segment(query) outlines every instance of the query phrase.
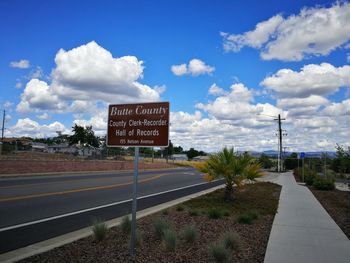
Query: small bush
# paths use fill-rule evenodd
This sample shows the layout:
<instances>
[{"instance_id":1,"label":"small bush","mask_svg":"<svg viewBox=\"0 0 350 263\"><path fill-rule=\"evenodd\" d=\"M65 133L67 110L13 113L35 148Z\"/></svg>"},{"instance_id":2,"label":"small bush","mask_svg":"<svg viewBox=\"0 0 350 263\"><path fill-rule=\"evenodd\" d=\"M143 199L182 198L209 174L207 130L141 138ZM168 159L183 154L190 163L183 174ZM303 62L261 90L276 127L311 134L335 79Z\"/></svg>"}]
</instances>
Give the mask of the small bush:
<instances>
[{"instance_id":1,"label":"small bush","mask_svg":"<svg viewBox=\"0 0 350 263\"><path fill-rule=\"evenodd\" d=\"M208 217L211 219L218 219L222 218L222 213L220 209L214 208L210 208L212 209L209 209L208 213Z\"/></svg>"},{"instance_id":2,"label":"small bush","mask_svg":"<svg viewBox=\"0 0 350 263\"><path fill-rule=\"evenodd\" d=\"M124 233L129 234L131 230L131 221L129 217L129 215L128 217L127 215L123 217L121 223L121 228Z\"/></svg>"},{"instance_id":3,"label":"small bush","mask_svg":"<svg viewBox=\"0 0 350 263\"><path fill-rule=\"evenodd\" d=\"M164 215L168 215L169 213L167 209L166 209L162 211L163 216Z\"/></svg>"},{"instance_id":4,"label":"small bush","mask_svg":"<svg viewBox=\"0 0 350 263\"><path fill-rule=\"evenodd\" d=\"M222 263L224 263L229 262L230 256L229 252L225 248L222 244L213 244L209 249L211 256L214 258L215 262Z\"/></svg>"},{"instance_id":5,"label":"small bush","mask_svg":"<svg viewBox=\"0 0 350 263\"><path fill-rule=\"evenodd\" d=\"M105 239L107 232L108 229L106 223L100 220L101 219L97 219L93 221L93 225L92 229L93 231L93 235L95 239L96 240L100 242L101 241Z\"/></svg>"},{"instance_id":6,"label":"small bush","mask_svg":"<svg viewBox=\"0 0 350 263\"><path fill-rule=\"evenodd\" d=\"M184 206L180 204L180 206L179 204L176 208L176 211L181 211L179 212L184 211Z\"/></svg>"},{"instance_id":7,"label":"small bush","mask_svg":"<svg viewBox=\"0 0 350 263\"><path fill-rule=\"evenodd\" d=\"M163 234L163 239L166 249L170 251L174 251L176 247L176 235L174 231L170 229L166 229Z\"/></svg>"},{"instance_id":8,"label":"small bush","mask_svg":"<svg viewBox=\"0 0 350 263\"><path fill-rule=\"evenodd\" d=\"M195 209L192 209L188 211L189 215L192 216L198 216L199 215L199 211Z\"/></svg>"},{"instance_id":9,"label":"small bush","mask_svg":"<svg viewBox=\"0 0 350 263\"><path fill-rule=\"evenodd\" d=\"M259 215L259 213L257 211L253 210L249 210L242 214L238 217L238 222L242 224L252 224L254 220L258 219Z\"/></svg>"},{"instance_id":10,"label":"small bush","mask_svg":"<svg viewBox=\"0 0 350 263\"><path fill-rule=\"evenodd\" d=\"M136 232L135 243L136 246L139 247L141 246L143 240L142 235L142 233L141 232L137 230Z\"/></svg>"},{"instance_id":11,"label":"small bush","mask_svg":"<svg viewBox=\"0 0 350 263\"><path fill-rule=\"evenodd\" d=\"M334 190L335 188L335 184L333 179L330 179L318 177L314 180L313 185L317 190Z\"/></svg>"},{"instance_id":12,"label":"small bush","mask_svg":"<svg viewBox=\"0 0 350 263\"><path fill-rule=\"evenodd\" d=\"M238 251L241 245L241 241L240 236L235 232L231 231L225 233L222 238L222 242L225 248L234 251Z\"/></svg>"},{"instance_id":13,"label":"small bush","mask_svg":"<svg viewBox=\"0 0 350 263\"><path fill-rule=\"evenodd\" d=\"M186 242L188 243L192 243L196 240L198 236L198 232L196 228L193 226L188 226L190 227L186 227L183 232L183 236Z\"/></svg>"},{"instance_id":14,"label":"small bush","mask_svg":"<svg viewBox=\"0 0 350 263\"><path fill-rule=\"evenodd\" d=\"M305 175L304 177L304 181L306 185L311 186L313 185L315 178L315 176L313 175Z\"/></svg>"},{"instance_id":15,"label":"small bush","mask_svg":"<svg viewBox=\"0 0 350 263\"><path fill-rule=\"evenodd\" d=\"M161 239L163 237L164 233L168 228L169 230L169 225L167 221L161 218L159 218L155 220L154 225L155 234L158 239Z\"/></svg>"},{"instance_id":16,"label":"small bush","mask_svg":"<svg viewBox=\"0 0 350 263\"><path fill-rule=\"evenodd\" d=\"M230 214L229 210L225 209L222 211L223 216L227 217L231 215Z\"/></svg>"}]
</instances>

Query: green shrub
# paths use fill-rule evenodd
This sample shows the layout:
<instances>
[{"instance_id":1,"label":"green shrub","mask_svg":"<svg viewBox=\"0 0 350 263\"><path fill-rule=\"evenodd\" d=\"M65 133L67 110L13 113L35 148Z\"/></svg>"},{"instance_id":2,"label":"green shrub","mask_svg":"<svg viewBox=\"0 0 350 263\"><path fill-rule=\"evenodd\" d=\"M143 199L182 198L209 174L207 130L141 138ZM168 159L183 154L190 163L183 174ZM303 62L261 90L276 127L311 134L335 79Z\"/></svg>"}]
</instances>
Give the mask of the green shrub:
<instances>
[{"instance_id":1,"label":"green shrub","mask_svg":"<svg viewBox=\"0 0 350 263\"><path fill-rule=\"evenodd\" d=\"M211 256L214 258L215 262L222 263L224 263L229 262L230 256L230 255L227 249L221 244L215 244L211 246L210 245L209 251Z\"/></svg>"},{"instance_id":2,"label":"green shrub","mask_svg":"<svg viewBox=\"0 0 350 263\"><path fill-rule=\"evenodd\" d=\"M317 190L334 190L335 188L335 184L333 179L324 178L320 177L318 177L314 180L313 185Z\"/></svg>"},{"instance_id":3,"label":"green shrub","mask_svg":"<svg viewBox=\"0 0 350 263\"><path fill-rule=\"evenodd\" d=\"M167 209L166 209L162 211L163 216L164 215L168 215L169 213Z\"/></svg>"},{"instance_id":4,"label":"green shrub","mask_svg":"<svg viewBox=\"0 0 350 263\"><path fill-rule=\"evenodd\" d=\"M186 227L183 232L183 236L186 242L188 243L192 243L196 240L198 236L198 232L196 228L193 226L188 226L190 227Z\"/></svg>"},{"instance_id":5,"label":"green shrub","mask_svg":"<svg viewBox=\"0 0 350 263\"><path fill-rule=\"evenodd\" d=\"M315 176L313 175L305 175L304 177L304 181L306 185L312 186L314 182L315 178Z\"/></svg>"},{"instance_id":6,"label":"green shrub","mask_svg":"<svg viewBox=\"0 0 350 263\"><path fill-rule=\"evenodd\" d=\"M164 235L165 230L169 229L169 223L165 220L161 218L159 218L155 220L153 224L154 226L155 234L158 239L161 239Z\"/></svg>"},{"instance_id":7,"label":"green shrub","mask_svg":"<svg viewBox=\"0 0 350 263\"><path fill-rule=\"evenodd\" d=\"M176 208L176 211L181 211L179 212L184 211L184 206L180 204L180 206L179 204Z\"/></svg>"},{"instance_id":8,"label":"green shrub","mask_svg":"<svg viewBox=\"0 0 350 263\"><path fill-rule=\"evenodd\" d=\"M222 211L220 209L216 208L213 208L209 209L208 213L208 217L211 219L218 219L222 218Z\"/></svg>"},{"instance_id":9,"label":"green shrub","mask_svg":"<svg viewBox=\"0 0 350 263\"><path fill-rule=\"evenodd\" d=\"M222 238L222 242L225 248L233 251L237 251L239 250L241 245L241 241L240 237L236 232L232 231L225 233Z\"/></svg>"},{"instance_id":10,"label":"green shrub","mask_svg":"<svg viewBox=\"0 0 350 263\"><path fill-rule=\"evenodd\" d=\"M138 247L140 247L142 243L143 239L142 234L138 229L136 232L135 241L135 245Z\"/></svg>"},{"instance_id":11,"label":"green shrub","mask_svg":"<svg viewBox=\"0 0 350 263\"><path fill-rule=\"evenodd\" d=\"M223 216L227 217L231 215L230 214L229 210L225 209L223 209L222 212Z\"/></svg>"},{"instance_id":12,"label":"green shrub","mask_svg":"<svg viewBox=\"0 0 350 263\"><path fill-rule=\"evenodd\" d=\"M242 214L238 217L238 222L242 224L252 224L254 220L258 219L259 215L259 213L257 211L253 210L249 210Z\"/></svg>"},{"instance_id":13,"label":"green shrub","mask_svg":"<svg viewBox=\"0 0 350 263\"><path fill-rule=\"evenodd\" d=\"M165 229L163 233L163 239L166 249L170 251L174 251L176 247L176 235L174 231L170 229Z\"/></svg>"},{"instance_id":14,"label":"green shrub","mask_svg":"<svg viewBox=\"0 0 350 263\"><path fill-rule=\"evenodd\" d=\"M121 223L121 228L124 233L129 234L131 230L131 221L129 217L129 215L128 217L127 215L123 217Z\"/></svg>"},{"instance_id":15,"label":"green shrub","mask_svg":"<svg viewBox=\"0 0 350 263\"><path fill-rule=\"evenodd\" d=\"M107 234L107 230L108 230L107 226L105 222L101 221L101 219L96 219L93 221L93 225L92 229L93 231L93 235L95 239L95 240L100 241L104 240Z\"/></svg>"},{"instance_id":16,"label":"green shrub","mask_svg":"<svg viewBox=\"0 0 350 263\"><path fill-rule=\"evenodd\" d=\"M198 216L199 215L199 211L196 209L192 209L188 211L189 215L192 216Z\"/></svg>"}]
</instances>

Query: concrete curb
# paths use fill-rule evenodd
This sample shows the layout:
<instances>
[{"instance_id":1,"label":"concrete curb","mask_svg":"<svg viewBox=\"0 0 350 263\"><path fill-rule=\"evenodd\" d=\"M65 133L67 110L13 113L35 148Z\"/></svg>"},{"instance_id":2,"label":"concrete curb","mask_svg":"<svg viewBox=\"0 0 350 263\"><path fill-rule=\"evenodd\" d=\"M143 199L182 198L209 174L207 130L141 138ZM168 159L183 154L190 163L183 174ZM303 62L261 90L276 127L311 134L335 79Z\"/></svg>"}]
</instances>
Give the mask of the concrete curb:
<instances>
[{"instance_id":1,"label":"concrete curb","mask_svg":"<svg viewBox=\"0 0 350 263\"><path fill-rule=\"evenodd\" d=\"M53 238L34 244L2 254L0 254L0 262L5 263L10 263L18 261L35 255L40 254L53 249L64 245L92 235L91 227L88 227L72 232ZM223 184L218 186L208 189L186 196L152 207L142 210L137 212L137 219L147 216L178 204L189 200L209 193L222 188L226 185ZM120 217L107 221L106 223L109 228L117 226L121 223L122 217Z\"/></svg>"}]
</instances>

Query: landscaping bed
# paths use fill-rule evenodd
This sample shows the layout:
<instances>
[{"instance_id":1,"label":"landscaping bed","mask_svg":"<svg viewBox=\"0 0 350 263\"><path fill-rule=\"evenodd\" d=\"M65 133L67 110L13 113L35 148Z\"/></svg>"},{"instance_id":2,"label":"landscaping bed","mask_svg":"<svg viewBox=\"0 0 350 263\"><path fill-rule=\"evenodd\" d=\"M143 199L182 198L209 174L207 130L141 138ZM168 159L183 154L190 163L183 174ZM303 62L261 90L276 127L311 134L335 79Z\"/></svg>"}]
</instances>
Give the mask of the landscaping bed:
<instances>
[{"instance_id":1,"label":"landscaping bed","mask_svg":"<svg viewBox=\"0 0 350 263\"><path fill-rule=\"evenodd\" d=\"M339 190L327 191L316 190L311 187L309 187L313 194L327 211L333 219L343 231L350 240L350 192L342 191Z\"/></svg>"},{"instance_id":2,"label":"landscaping bed","mask_svg":"<svg viewBox=\"0 0 350 263\"><path fill-rule=\"evenodd\" d=\"M137 225L140 236L136 259L132 259L130 255L129 240L129 235L122 226L113 228L108 231L104 240L98 241L91 236L27 259L20 262L215 262L214 254L219 258L224 259L225 255L230 257L228 262L263 262L271 228L278 205L281 186L270 183L258 183L246 185L235 191L235 201L223 201L224 188L201 197L196 198L179 205L138 220ZM226 247L221 245L225 234L230 233L230 238L225 237ZM165 231L155 232L160 226L164 227Z\"/></svg>"}]
</instances>

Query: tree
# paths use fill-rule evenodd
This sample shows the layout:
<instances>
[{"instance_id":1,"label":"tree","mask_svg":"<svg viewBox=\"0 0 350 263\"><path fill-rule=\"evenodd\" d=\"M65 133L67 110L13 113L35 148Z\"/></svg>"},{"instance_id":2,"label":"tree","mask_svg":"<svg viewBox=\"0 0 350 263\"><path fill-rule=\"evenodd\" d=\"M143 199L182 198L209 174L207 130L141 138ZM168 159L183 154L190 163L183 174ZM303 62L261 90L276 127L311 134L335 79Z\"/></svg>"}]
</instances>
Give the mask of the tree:
<instances>
[{"instance_id":1,"label":"tree","mask_svg":"<svg viewBox=\"0 0 350 263\"><path fill-rule=\"evenodd\" d=\"M190 160L195 157L200 155L198 151L193 148L190 148L189 152L188 150L186 154L189 160Z\"/></svg>"},{"instance_id":2,"label":"tree","mask_svg":"<svg viewBox=\"0 0 350 263\"><path fill-rule=\"evenodd\" d=\"M263 153L259 158L258 161L260 163L263 168L268 169L272 167L273 166L273 162L272 161L267 155Z\"/></svg>"},{"instance_id":3,"label":"tree","mask_svg":"<svg viewBox=\"0 0 350 263\"><path fill-rule=\"evenodd\" d=\"M183 153L183 148L180 146L175 146L174 149L174 154L179 154Z\"/></svg>"},{"instance_id":4,"label":"tree","mask_svg":"<svg viewBox=\"0 0 350 263\"><path fill-rule=\"evenodd\" d=\"M288 157L286 158L284 162L285 168L287 170L292 170L297 167L298 167L298 157L297 153L293 153Z\"/></svg>"},{"instance_id":5,"label":"tree","mask_svg":"<svg viewBox=\"0 0 350 263\"><path fill-rule=\"evenodd\" d=\"M236 155L232 147L229 149L225 147L222 151L216 154L210 156L208 160L199 167L200 171L208 174L214 178L224 178L226 186L225 191L224 200L234 200L234 195L233 184L241 185L242 180L246 178L254 180L257 177L261 176L260 166L258 163L254 163L251 157L247 154L243 155Z\"/></svg>"},{"instance_id":6,"label":"tree","mask_svg":"<svg viewBox=\"0 0 350 263\"><path fill-rule=\"evenodd\" d=\"M72 129L73 135L69 136L69 141L70 145L79 143L85 145L83 144L87 144L94 147L98 147L99 145L98 139L95 135L93 129L92 131L92 126L87 126L85 127L75 124L74 128L73 126Z\"/></svg>"},{"instance_id":7,"label":"tree","mask_svg":"<svg viewBox=\"0 0 350 263\"><path fill-rule=\"evenodd\" d=\"M164 148L163 153L163 155L166 159L168 163L168 161L169 157L173 155L174 149L173 145L171 141L172 140L169 140L169 144L168 146Z\"/></svg>"},{"instance_id":8,"label":"tree","mask_svg":"<svg viewBox=\"0 0 350 263\"><path fill-rule=\"evenodd\" d=\"M341 145L337 144L336 145L336 158L333 160L332 165L332 169L336 171L336 172L340 172L342 174L346 174L344 173L350 172L350 148L349 146L347 152Z\"/></svg>"}]
</instances>

